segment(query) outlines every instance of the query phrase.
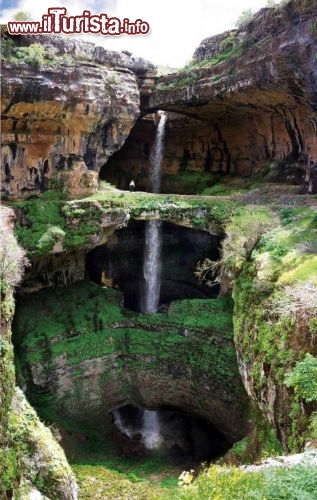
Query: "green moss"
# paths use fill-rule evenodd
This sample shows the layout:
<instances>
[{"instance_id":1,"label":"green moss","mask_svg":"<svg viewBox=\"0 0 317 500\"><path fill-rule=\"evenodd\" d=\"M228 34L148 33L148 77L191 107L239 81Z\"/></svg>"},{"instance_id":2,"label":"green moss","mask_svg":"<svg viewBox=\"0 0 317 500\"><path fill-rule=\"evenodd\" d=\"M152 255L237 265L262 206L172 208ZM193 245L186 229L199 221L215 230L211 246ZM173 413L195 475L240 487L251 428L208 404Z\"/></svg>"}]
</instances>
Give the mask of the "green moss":
<instances>
[{"instance_id":1,"label":"green moss","mask_svg":"<svg viewBox=\"0 0 317 500\"><path fill-rule=\"evenodd\" d=\"M215 57L206 59L199 61L193 61L176 73L173 74L173 80L170 75L165 82L159 79L156 83L154 90L159 92L162 91L164 92L189 86L196 83L202 75L202 69L207 69L215 67L218 64L223 61L227 61L234 60L241 55L243 47L241 43L238 43L233 33L226 40L223 40L219 53ZM222 75L214 75L212 78L215 83Z\"/></svg>"},{"instance_id":2,"label":"green moss","mask_svg":"<svg viewBox=\"0 0 317 500\"><path fill-rule=\"evenodd\" d=\"M53 372L59 361L59 357L63 357L63 364L80 370L80 363L87 360L104 357L104 369L101 373L99 383L101 388L105 381L112 377L110 368L113 364L113 354L116 358L115 369L135 372L157 371L161 367L178 364L185 367L193 373L193 384L197 383L197 391L200 378L203 374L212 374L214 386L227 387L231 394L242 389L236 382L238 375L235 350L232 341L232 304L228 299L192 300L179 301L171 304L168 313L159 313L151 315L144 315L123 310L120 304L122 296L113 290L102 288L87 282L81 282L66 289L44 290L25 297L17 305L17 310L14 322L15 342L20 346L19 350L24 353L21 362L22 367L38 366L41 372L44 366L45 376ZM128 394L131 389L129 384L124 386L124 376L121 386L123 393ZM47 400L42 406L51 405L51 401ZM24 374L28 380L28 368ZM73 397L69 395L68 405ZM38 321L33 321L36 313ZM78 380L82 379L79 371Z\"/></svg>"},{"instance_id":3,"label":"green moss","mask_svg":"<svg viewBox=\"0 0 317 500\"><path fill-rule=\"evenodd\" d=\"M19 482L21 476L21 472L19 466L19 459L17 450L10 448L0 450L0 475L1 479L0 488L0 494L1 498L6 498L6 492L13 491L16 487Z\"/></svg>"},{"instance_id":4,"label":"green moss","mask_svg":"<svg viewBox=\"0 0 317 500\"><path fill-rule=\"evenodd\" d=\"M39 420L37 415L27 402L23 393L18 389L16 389L12 406L9 413L9 423L8 427L12 452L10 461L11 467L11 475L13 478L19 474L28 480L43 493L49 495L50 498L55 499L69 496L75 484L73 475L62 449L53 438L51 433ZM19 457L18 472L14 466L14 452Z\"/></svg>"},{"instance_id":5,"label":"green moss","mask_svg":"<svg viewBox=\"0 0 317 500\"><path fill-rule=\"evenodd\" d=\"M288 448L295 451L301 448L309 434L309 419L301 410L296 394L285 390L284 381L285 374L313 347L309 339L315 327L314 298L317 277L316 256L310 252L311 233L316 225L314 212L306 207L298 207L281 211L281 224L267 232L249 258L241 267L239 273L234 282L233 296L234 300L234 328L235 342L244 362L248 367L256 397L260 399L262 390L266 391L269 377L276 388L280 405L284 410L279 411L279 421L274 422L277 428L282 427L284 435L288 435ZM233 217L231 224L235 222Z\"/></svg>"},{"instance_id":6,"label":"green moss","mask_svg":"<svg viewBox=\"0 0 317 500\"><path fill-rule=\"evenodd\" d=\"M89 244L90 240L93 235L102 233L104 217L115 222L122 220L130 213L132 217L139 217L147 213L151 216L158 211L163 220L176 219L180 220L187 217L196 225L201 225L205 229L210 224L217 225L221 231L221 225L229 219L236 204L232 199L226 201L207 199L202 200L198 197L190 197L185 199L181 196L167 196L148 194L131 193L127 196L119 192L107 192L98 193L90 197L79 200L70 201L39 199L35 199L16 202L10 204L20 210L21 214L15 228L17 238L21 246L27 250L29 256L44 255L51 251L56 243L60 244L66 250L77 249ZM200 210L204 210L203 217Z\"/></svg>"},{"instance_id":7,"label":"green moss","mask_svg":"<svg viewBox=\"0 0 317 500\"><path fill-rule=\"evenodd\" d=\"M23 225L18 221L15 228L17 238L21 246L27 250L30 256L37 255L44 255L51 251L56 243L60 242L63 247L67 249L82 247L88 242L91 235L101 231L100 222L102 216L104 212L101 207L97 207L96 203L82 204L83 208L79 208L72 202L64 202L58 199L53 200L41 199L36 199L17 202L12 205L24 212Z\"/></svg>"},{"instance_id":8,"label":"green moss","mask_svg":"<svg viewBox=\"0 0 317 500\"><path fill-rule=\"evenodd\" d=\"M15 374L13 358L13 348L11 340L11 322L14 311L14 303L12 293L12 291L8 285L2 289L0 305L1 309L0 354L0 410L0 445L1 449L6 449L9 441L9 436L7 427L9 411L13 394L15 383ZM2 455L0 458L0 468L5 466L1 464L6 455ZM10 461L12 457L9 452L7 457Z\"/></svg>"},{"instance_id":9,"label":"green moss","mask_svg":"<svg viewBox=\"0 0 317 500\"><path fill-rule=\"evenodd\" d=\"M216 175L209 172L198 172L186 170L189 160L189 156L185 156L179 161L180 169L177 173L173 174L164 175L162 180L164 187L164 191L169 191L187 194L195 194L202 193L204 189L214 183L216 179Z\"/></svg>"}]
</instances>

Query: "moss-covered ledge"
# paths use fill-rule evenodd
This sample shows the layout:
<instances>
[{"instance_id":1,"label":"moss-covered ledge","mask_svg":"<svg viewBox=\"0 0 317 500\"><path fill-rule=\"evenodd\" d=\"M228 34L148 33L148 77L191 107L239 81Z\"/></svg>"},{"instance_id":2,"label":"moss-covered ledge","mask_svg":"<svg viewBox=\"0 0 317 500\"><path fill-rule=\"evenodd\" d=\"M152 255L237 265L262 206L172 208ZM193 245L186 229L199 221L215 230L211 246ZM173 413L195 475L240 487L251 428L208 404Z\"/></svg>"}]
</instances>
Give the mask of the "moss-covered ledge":
<instances>
[{"instance_id":1,"label":"moss-covered ledge","mask_svg":"<svg viewBox=\"0 0 317 500\"><path fill-rule=\"evenodd\" d=\"M110 192L101 191L87 198L66 201L59 199L54 199L54 193L49 192L40 197L11 203L17 218L15 233L20 244L28 253L29 257L37 257L49 254L82 250L86 251L104 243L112 232L126 224L130 218L139 219L147 219L158 218L182 225L208 230L212 233L218 234L222 232L223 224L230 219L235 204L234 200L223 197L188 197L173 195L159 195L147 193L129 193L116 190Z\"/></svg>"}]
</instances>

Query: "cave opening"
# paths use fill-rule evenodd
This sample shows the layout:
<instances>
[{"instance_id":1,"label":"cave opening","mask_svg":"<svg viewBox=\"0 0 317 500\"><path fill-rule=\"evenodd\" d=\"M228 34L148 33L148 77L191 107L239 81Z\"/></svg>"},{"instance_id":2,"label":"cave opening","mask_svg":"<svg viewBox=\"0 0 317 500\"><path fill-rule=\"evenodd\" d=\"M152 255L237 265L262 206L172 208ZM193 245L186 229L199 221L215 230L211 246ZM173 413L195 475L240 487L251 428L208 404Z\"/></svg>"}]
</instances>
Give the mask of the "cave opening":
<instances>
[{"instance_id":1,"label":"cave opening","mask_svg":"<svg viewBox=\"0 0 317 500\"><path fill-rule=\"evenodd\" d=\"M128 190L131 179L135 181L137 191L150 191L150 182L149 178L150 172L150 154L155 140L157 119L157 114L149 114L138 119L132 129L124 145L118 151L114 152L105 164L101 168L99 174L99 179L110 183L122 190Z\"/></svg>"},{"instance_id":2,"label":"cave opening","mask_svg":"<svg viewBox=\"0 0 317 500\"><path fill-rule=\"evenodd\" d=\"M174 463L185 464L195 464L205 460L211 460L222 456L231 448L233 443L219 430L215 428L212 424L197 416L172 407L152 409L127 404L116 409L111 412L113 430L112 434L114 440L125 456L133 458L137 457L156 456L165 457Z\"/></svg>"},{"instance_id":3,"label":"cave opening","mask_svg":"<svg viewBox=\"0 0 317 500\"><path fill-rule=\"evenodd\" d=\"M197 263L207 258L214 261L220 258L220 246L222 237L210 234L206 231L184 227L168 222L162 222L161 284L159 302L159 309L164 310L164 306L175 300L202 298L216 298L219 293L219 284L209 287L199 281L195 274ZM143 268L145 233L145 221L130 221L127 227L117 230L107 243L96 248L87 254L86 261L86 277L91 281L99 285L122 290L124 298L124 307L138 312L142 311L144 284Z\"/></svg>"}]
</instances>

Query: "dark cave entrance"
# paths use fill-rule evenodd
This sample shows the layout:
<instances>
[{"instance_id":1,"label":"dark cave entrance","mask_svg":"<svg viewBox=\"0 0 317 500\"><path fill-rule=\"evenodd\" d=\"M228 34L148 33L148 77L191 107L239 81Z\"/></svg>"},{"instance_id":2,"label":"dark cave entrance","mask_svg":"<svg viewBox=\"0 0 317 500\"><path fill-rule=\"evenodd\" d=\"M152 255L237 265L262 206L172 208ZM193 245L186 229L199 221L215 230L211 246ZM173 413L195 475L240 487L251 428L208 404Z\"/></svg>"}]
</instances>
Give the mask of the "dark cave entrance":
<instances>
[{"instance_id":1,"label":"dark cave entrance","mask_svg":"<svg viewBox=\"0 0 317 500\"><path fill-rule=\"evenodd\" d=\"M152 410L127 404L112 411L113 437L116 443L124 454L129 457L160 456L165 456L173 462L181 464L194 464L206 460L214 459L223 455L231 448L233 443L229 441L225 435L219 431L211 424L199 417L174 408L163 408L156 410Z\"/></svg>"},{"instance_id":2,"label":"dark cave entrance","mask_svg":"<svg viewBox=\"0 0 317 500\"><path fill-rule=\"evenodd\" d=\"M110 157L106 164L103 165L99 174L99 179L109 182L119 189L128 190L131 179L135 181L137 191L149 191L150 153L155 139L156 129L155 115L151 114L138 119L132 129L124 145Z\"/></svg>"},{"instance_id":3,"label":"dark cave entrance","mask_svg":"<svg viewBox=\"0 0 317 500\"><path fill-rule=\"evenodd\" d=\"M205 231L183 227L167 222L162 223L162 252L161 285L159 306L162 307L174 300L201 298L216 298L219 292L219 285L208 287L200 282L194 273L198 262L206 258L213 260L219 260L219 248L221 240L219 236L212 235ZM145 221L131 221L128 226L117 231L107 244L98 247L87 254L86 267L87 278L95 284L116 288L123 292L125 308L137 311L141 310L142 293L144 285L143 268L145 233Z\"/></svg>"}]
</instances>

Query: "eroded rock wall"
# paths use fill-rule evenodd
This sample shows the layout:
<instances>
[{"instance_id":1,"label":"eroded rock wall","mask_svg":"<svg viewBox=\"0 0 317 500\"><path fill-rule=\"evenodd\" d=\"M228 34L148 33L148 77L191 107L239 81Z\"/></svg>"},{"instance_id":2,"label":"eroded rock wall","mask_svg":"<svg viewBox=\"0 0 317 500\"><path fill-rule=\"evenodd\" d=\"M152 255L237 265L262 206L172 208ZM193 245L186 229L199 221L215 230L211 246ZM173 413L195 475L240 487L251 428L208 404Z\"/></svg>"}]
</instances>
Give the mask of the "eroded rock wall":
<instances>
[{"instance_id":1,"label":"eroded rock wall","mask_svg":"<svg viewBox=\"0 0 317 500\"><path fill-rule=\"evenodd\" d=\"M317 13L315 1L309 0L293 0L283 7L261 9L245 27L204 40L195 52L192 63L179 72L159 77L145 107L149 113L160 109L168 112L163 167L163 192L195 192L195 171L205 176L205 185L212 184L220 175L233 174L240 176L251 176L260 172L264 175L271 171L269 179L306 184L308 192L316 191L317 184L317 124L316 120L317 98L317 66L316 59L317 37ZM146 186L150 164L148 152L151 148L155 131L155 124L140 120L136 130L122 149L104 168L104 178L108 178L121 187L127 183L129 176L133 175L141 189ZM192 186L181 185L192 173Z\"/></svg>"},{"instance_id":2,"label":"eroded rock wall","mask_svg":"<svg viewBox=\"0 0 317 500\"><path fill-rule=\"evenodd\" d=\"M123 298L120 293L86 282L81 282L68 288L44 290L25 296L19 300L14 324L15 340L19 351L24 353L20 358L23 367L24 381L28 393L44 418L58 422L60 426L80 424L88 430L95 429L104 434L110 422L110 411L125 404L132 404L149 408L175 408L203 418L222 432L232 443L247 433L248 424L246 415L247 403L239 375L232 338L231 302L224 299L202 299L180 301L171 304L168 312L146 317L121 308ZM35 310L41 311L38 322L31 321Z\"/></svg>"},{"instance_id":3,"label":"eroded rock wall","mask_svg":"<svg viewBox=\"0 0 317 500\"><path fill-rule=\"evenodd\" d=\"M1 175L3 193L10 198L18 198L38 193L48 188L58 189L74 196L81 196L92 192L96 189L99 169L117 149L123 145L140 112L140 94L145 95L155 71L154 66L140 59L135 59L127 55L106 51L89 43L66 40L59 37L23 37L23 45L38 43L44 48L46 59L41 62L26 63L9 56L2 64L2 158ZM17 44L21 43L21 37L15 37Z\"/></svg>"}]
</instances>

